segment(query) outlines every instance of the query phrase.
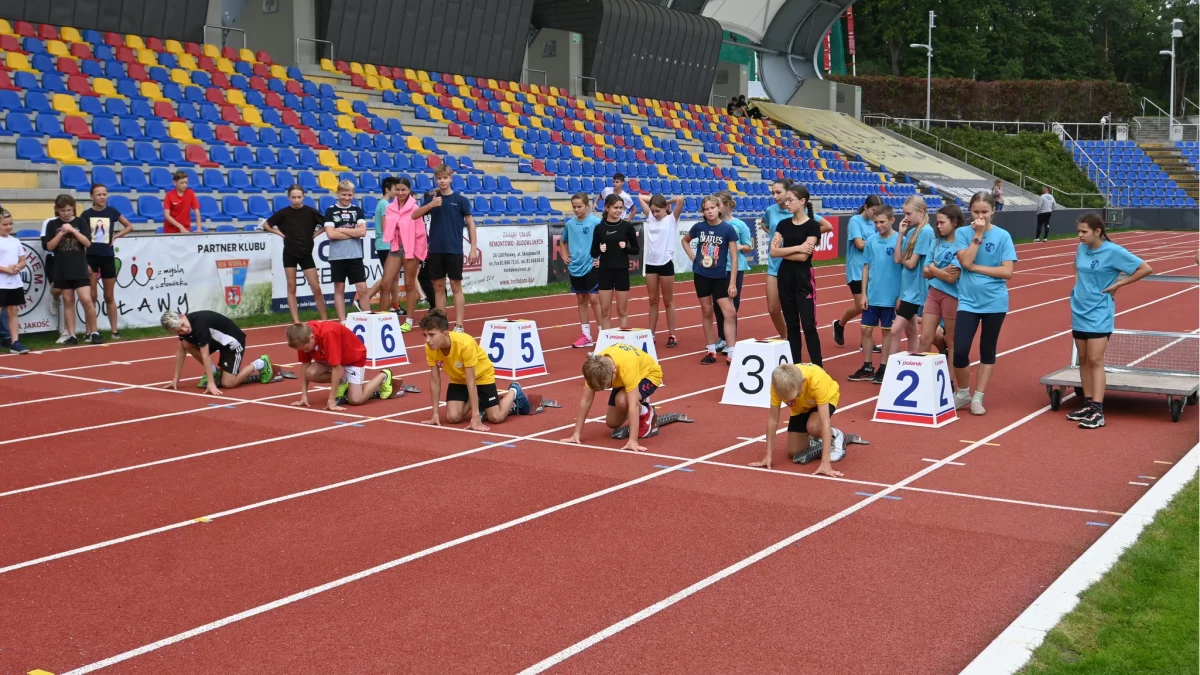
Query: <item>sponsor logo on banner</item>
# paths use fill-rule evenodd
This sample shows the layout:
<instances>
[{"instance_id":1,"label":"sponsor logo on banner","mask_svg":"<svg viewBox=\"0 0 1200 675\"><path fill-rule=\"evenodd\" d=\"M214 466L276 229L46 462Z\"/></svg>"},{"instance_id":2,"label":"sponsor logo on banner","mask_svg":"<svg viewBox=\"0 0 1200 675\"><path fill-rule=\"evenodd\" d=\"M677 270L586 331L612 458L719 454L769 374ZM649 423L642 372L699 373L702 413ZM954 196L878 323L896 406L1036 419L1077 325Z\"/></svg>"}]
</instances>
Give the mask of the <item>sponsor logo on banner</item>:
<instances>
[{"instance_id":1,"label":"sponsor logo on banner","mask_svg":"<svg viewBox=\"0 0 1200 675\"><path fill-rule=\"evenodd\" d=\"M224 288L225 303L230 309L241 304L250 261L246 259L228 259L226 260L217 260L216 265L219 277Z\"/></svg>"},{"instance_id":2,"label":"sponsor logo on banner","mask_svg":"<svg viewBox=\"0 0 1200 675\"><path fill-rule=\"evenodd\" d=\"M44 262L38 252L27 244L22 243L23 249L22 254L26 261L26 267L19 273L24 286L25 304L19 309L19 316L23 317L33 312L42 298L46 293L50 283L46 273ZM23 325L20 330L26 331Z\"/></svg>"}]
</instances>

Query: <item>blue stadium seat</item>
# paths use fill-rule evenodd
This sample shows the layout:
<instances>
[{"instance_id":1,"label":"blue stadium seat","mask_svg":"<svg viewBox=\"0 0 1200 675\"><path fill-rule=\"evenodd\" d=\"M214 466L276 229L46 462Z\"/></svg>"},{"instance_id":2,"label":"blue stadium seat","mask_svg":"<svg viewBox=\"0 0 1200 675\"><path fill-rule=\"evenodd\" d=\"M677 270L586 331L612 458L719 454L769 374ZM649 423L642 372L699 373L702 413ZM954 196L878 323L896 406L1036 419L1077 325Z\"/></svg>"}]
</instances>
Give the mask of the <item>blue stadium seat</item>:
<instances>
[{"instance_id":1,"label":"blue stadium seat","mask_svg":"<svg viewBox=\"0 0 1200 675\"><path fill-rule=\"evenodd\" d=\"M133 148L133 155L136 161L151 166L166 166L170 164L162 160L153 144L146 142L135 142Z\"/></svg>"},{"instance_id":2,"label":"blue stadium seat","mask_svg":"<svg viewBox=\"0 0 1200 675\"><path fill-rule=\"evenodd\" d=\"M276 165L277 168L291 168L296 167L301 163L295 151L290 148L283 148L279 150Z\"/></svg>"},{"instance_id":3,"label":"blue stadium seat","mask_svg":"<svg viewBox=\"0 0 1200 675\"><path fill-rule=\"evenodd\" d=\"M358 175L356 182L358 189L365 192L375 192L381 190L381 184L377 175L373 173L365 172ZM368 215L373 214L373 211L368 211Z\"/></svg>"},{"instance_id":4,"label":"blue stadium seat","mask_svg":"<svg viewBox=\"0 0 1200 675\"><path fill-rule=\"evenodd\" d=\"M47 156L40 140L32 138L18 138L16 144L16 157L34 163L57 164L56 160L52 159Z\"/></svg>"},{"instance_id":5,"label":"blue stadium seat","mask_svg":"<svg viewBox=\"0 0 1200 675\"><path fill-rule=\"evenodd\" d=\"M226 193L237 192L236 188L231 187L224 174L223 175L219 169L209 169L203 170L202 175L204 185L210 189L219 193Z\"/></svg>"},{"instance_id":6,"label":"blue stadium seat","mask_svg":"<svg viewBox=\"0 0 1200 675\"><path fill-rule=\"evenodd\" d=\"M144 192L149 191L149 184L146 176L140 167L124 167L121 172L121 181L128 190L136 192Z\"/></svg>"},{"instance_id":7,"label":"blue stadium seat","mask_svg":"<svg viewBox=\"0 0 1200 675\"><path fill-rule=\"evenodd\" d=\"M102 148L97 141L91 140L82 140L78 142L77 153L80 158L94 165L105 165L113 163L104 157Z\"/></svg>"},{"instance_id":8,"label":"blue stadium seat","mask_svg":"<svg viewBox=\"0 0 1200 675\"><path fill-rule=\"evenodd\" d=\"M28 112L18 92L10 90L0 90L0 109L9 113L16 112L24 113ZM91 97L86 97L93 101L97 100Z\"/></svg>"},{"instance_id":9,"label":"blue stadium seat","mask_svg":"<svg viewBox=\"0 0 1200 675\"><path fill-rule=\"evenodd\" d=\"M314 173L308 170L302 170L297 173L297 183L307 192L313 192L321 190L319 183Z\"/></svg>"},{"instance_id":10,"label":"blue stadium seat","mask_svg":"<svg viewBox=\"0 0 1200 675\"><path fill-rule=\"evenodd\" d=\"M110 164L132 164L134 160L129 148L123 140L110 140L106 145L106 152Z\"/></svg>"},{"instance_id":11,"label":"blue stadium seat","mask_svg":"<svg viewBox=\"0 0 1200 675\"><path fill-rule=\"evenodd\" d=\"M147 139L142 130L141 126L137 120L129 117L124 117L120 119L119 128L119 132L122 137L137 141L146 141Z\"/></svg>"},{"instance_id":12,"label":"blue stadium seat","mask_svg":"<svg viewBox=\"0 0 1200 675\"><path fill-rule=\"evenodd\" d=\"M64 132L60 122L56 114L50 113L40 113L35 120L35 129L40 135L52 138L70 138L71 136Z\"/></svg>"},{"instance_id":13,"label":"blue stadium seat","mask_svg":"<svg viewBox=\"0 0 1200 675\"><path fill-rule=\"evenodd\" d=\"M222 207L225 214L228 218L235 220L244 220L249 218L249 214L241 198L237 196L227 196L222 199Z\"/></svg>"},{"instance_id":14,"label":"blue stadium seat","mask_svg":"<svg viewBox=\"0 0 1200 675\"><path fill-rule=\"evenodd\" d=\"M186 159L180 146L175 143L160 143L159 149L162 161L167 165L177 165L192 164Z\"/></svg>"},{"instance_id":15,"label":"blue stadium seat","mask_svg":"<svg viewBox=\"0 0 1200 675\"><path fill-rule=\"evenodd\" d=\"M266 198L260 195L251 195L248 199L247 211L252 216L259 218L267 218L274 214L271 205Z\"/></svg>"},{"instance_id":16,"label":"blue stadium seat","mask_svg":"<svg viewBox=\"0 0 1200 675\"><path fill-rule=\"evenodd\" d=\"M229 167L238 165L227 146L218 144L210 147L209 152L209 156L211 160L221 166Z\"/></svg>"},{"instance_id":17,"label":"blue stadium seat","mask_svg":"<svg viewBox=\"0 0 1200 675\"><path fill-rule=\"evenodd\" d=\"M83 168L79 166L72 166L68 165L60 168L60 186L65 189L81 192L87 192L90 186L90 182Z\"/></svg>"},{"instance_id":18,"label":"blue stadium seat","mask_svg":"<svg viewBox=\"0 0 1200 675\"><path fill-rule=\"evenodd\" d=\"M92 182L106 185L110 193L128 192L129 190L122 184L114 170L104 165L99 167L93 167L91 177Z\"/></svg>"},{"instance_id":19,"label":"blue stadium seat","mask_svg":"<svg viewBox=\"0 0 1200 675\"><path fill-rule=\"evenodd\" d=\"M476 196L473 201L472 213L476 216L487 216L491 213L487 198L480 196Z\"/></svg>"},{"instance_id":20,"label":"blue stadium seat","mask_svg":"<svg viewBox=\"0 0 1200 675\"><path fill-rule=\"evenodd\" d=\"M165 168L161 167L152 167L149 172L149 181L150 186L164 192L173 188L173 177L172 172Z\"/></svg>"},{"instance_id":21,"label":"blue stadium seat","mask_svg":"<svg viewBox=\"0 0 1200 675\"><path fill-rule=\"evenodd\" d=\"M233 150L234 165L255 169L264 167L265 165L259 162L252 148L248 146L236 146Z\"/></svg>"},{"instance_id":22,"label":"blue stadium seat","mask_svg":"<svg viewBox=\"0 0 1200 675\"><path fill-rule=\"evenodd\" d=\"M229 188L234 191L244 191L249 192L254 190L249 176L243 169L229 169L228 178Z\"/></svg>"},{"instance_id":23,"label":"blue stadium seat","mask_svg":"<svg viewBox=\"0 0 1200 675\"><path fill-rule=\"evenodd\" d=\"M223 215L219 203L212 197L207 195L203 195L198 197L200 208L201 217L206 220L212 221L222 219Z\"/></svg>"}]
</instances>

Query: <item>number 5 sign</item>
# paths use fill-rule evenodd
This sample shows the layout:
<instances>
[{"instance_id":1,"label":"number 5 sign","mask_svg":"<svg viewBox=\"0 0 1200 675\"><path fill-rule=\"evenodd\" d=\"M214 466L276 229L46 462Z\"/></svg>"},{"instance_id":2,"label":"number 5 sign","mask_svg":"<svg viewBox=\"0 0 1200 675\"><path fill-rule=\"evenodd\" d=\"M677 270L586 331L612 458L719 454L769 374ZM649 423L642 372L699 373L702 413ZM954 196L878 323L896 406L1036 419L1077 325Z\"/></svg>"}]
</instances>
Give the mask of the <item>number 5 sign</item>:
<instances>
[{"instance_id":1,"label":"number 5 sign","mask_svg":"<svg viewBox=\"0 0 1200 675\"><path fill-rule=\"evenodd\" d=\"M373 368L379 368L397 365L405 365L409 363L397 316L391 312L372 313L368 312L361 312L348 314L345 324L367 347L367 366Z\"/></svg>"},{"instance_id":2,"label":"number 5 sign","mask_svg":"<svg viewBox=\"0 0 1200 675\"><path fill-rule=\"evenodd\" d=\"M536 323L531 321L505 319L486 322L481 339L481 344L487 352L494 366L497 375L510 379L547 374L547 370Z\"/></svg>"},{"instance_id":3,"label":"number 5 sign","mask_svg":"<svg viewBox=\"0 0 1200 675\"><path fill-rule=\"evenodd\" d=\"M946 357L941 354L925 354L917 355L903 353L892 355L888 361L885 378L877 401L873 421L938 428L956 420L957 416L953 400L953 391Z\"/></svg>"},{"instance_id":4,"label":"number 5 sign","mask_svg":"<svg viewBox=\"0 0 1200 675\"><path fill-rule=\"evenodd\" d=\"M721 403L762 408L770 408L770 384L772 373L778 365L791 363L789 342L779 339L764 340L748 339L737 342L734 349L733 360L728 372Z\"/></svg>"}]
</instances>

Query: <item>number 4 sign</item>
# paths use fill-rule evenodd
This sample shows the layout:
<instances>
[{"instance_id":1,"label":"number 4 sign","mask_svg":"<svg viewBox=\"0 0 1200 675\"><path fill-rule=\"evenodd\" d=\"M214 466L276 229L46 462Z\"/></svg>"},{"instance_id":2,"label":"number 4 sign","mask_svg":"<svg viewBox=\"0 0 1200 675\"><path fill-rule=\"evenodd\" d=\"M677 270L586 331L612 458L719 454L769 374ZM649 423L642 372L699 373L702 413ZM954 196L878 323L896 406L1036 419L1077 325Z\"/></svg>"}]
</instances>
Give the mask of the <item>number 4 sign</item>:
<instances>
[{"instance_id":1,"label":"number 4 sign","mask_svg":"<svg viewBox=\"0 0 1200 675\"><path fill-rule=\"evenodd\" d=\"M398 365L405 365L409 363L397 316L391 312L361 312L348 314L345 324L367 347L367 366L373 368L380 368Z\"/></svg>"},{"instance_id":2,"label":"number 4 sign","mask_svg":"<svg viewBox=\"0 0 1200 675\"><path fill-rule=\"evenodd\" d=\"M721 403L762 408L770 408L770 383L773 370L779 365L791 362L789 343L785 340L777 339L764 340L748 339L737 342L734 349L733 360L728 372Z\"/></svg>"},{"instance_id":3,"label":"number 4 sign","mask_svg":"<svg viewBox=\"0 0 1200 675\"><path fill-rule=\"evenodd\" d=\"M946 356L939 354L919 354L900 353L892 355L888 361L885 378L877 401L873 421L937 428L955 421L957 416L953 400L953 393Z\"/></svg>"},{"instance_id":4,"label":"number 4 sign","mask_svg":"<svg viewBox=\"0 0 1200 675\"><path fill-rule=\"evenodd\" d=\"M487 352L497 375L510 379L547 374L547 370L536 323L532 321L507 319L486 321L481 339L481 344Z\"/></svg>"}]
</instances>

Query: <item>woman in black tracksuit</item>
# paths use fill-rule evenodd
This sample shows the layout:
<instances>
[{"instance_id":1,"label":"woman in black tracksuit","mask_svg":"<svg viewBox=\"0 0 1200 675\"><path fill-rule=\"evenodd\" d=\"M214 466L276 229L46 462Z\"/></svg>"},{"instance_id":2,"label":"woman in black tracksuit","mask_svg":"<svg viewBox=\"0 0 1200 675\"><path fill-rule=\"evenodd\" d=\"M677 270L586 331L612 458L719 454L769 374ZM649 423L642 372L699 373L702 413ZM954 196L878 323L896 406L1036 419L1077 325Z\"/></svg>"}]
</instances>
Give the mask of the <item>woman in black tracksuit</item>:
<instances>
[{"instance_id":1,"label":"woman in black tracksuit","mask_svg":"<svg viewBox=\"0 0 1200 675\"><path fill-rule=\"evenodd\" d=\"M615 290L620 329L628 328L628 316L627 309L630 286L629 264L630 256L640 254L636 232L631 222L621 219L626 205L619 195L611 194L604 201L604 220L594 229L591 256L597 258L599 279L598 290L600 304L601 318L605 325L611 325L611 304Z\"/></svg>"},{"instance_id":2,"label":"woman in black tracksuit","mask_svg":"<svg viewBox=\"0 0 1200 675\"><path fill-rule=\"evenodd\" d=\"M782 258L778 275L779 296L793 362L798 364L803 362L802 353L803 341L808 343L809 362L822 366L822 356L816 321L813 277L811 260L821 236L820 226L813 216L809 191L802 185L793 185L785 196L784 208L792 214L792 218L779 221L770 246L770 257Z\"/></svg>"}]
</instances>

